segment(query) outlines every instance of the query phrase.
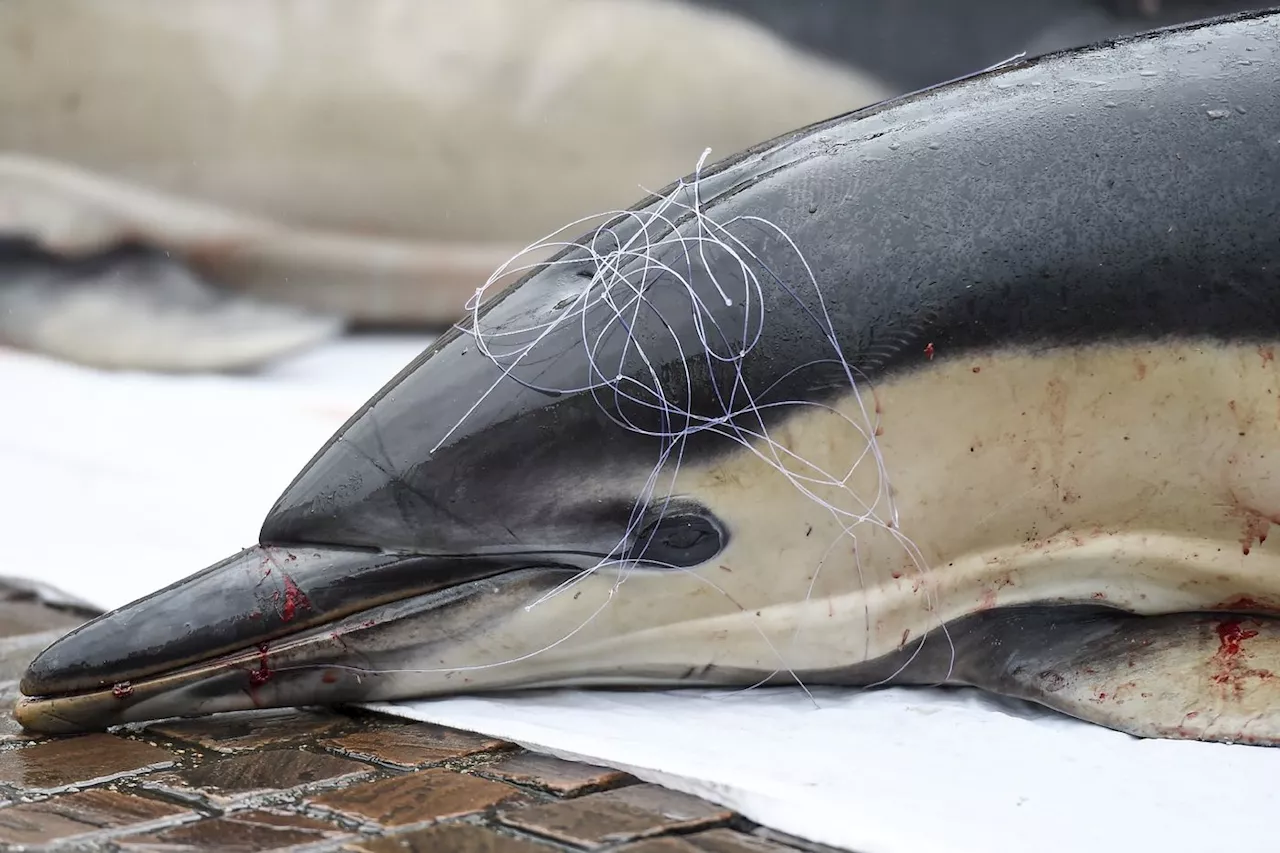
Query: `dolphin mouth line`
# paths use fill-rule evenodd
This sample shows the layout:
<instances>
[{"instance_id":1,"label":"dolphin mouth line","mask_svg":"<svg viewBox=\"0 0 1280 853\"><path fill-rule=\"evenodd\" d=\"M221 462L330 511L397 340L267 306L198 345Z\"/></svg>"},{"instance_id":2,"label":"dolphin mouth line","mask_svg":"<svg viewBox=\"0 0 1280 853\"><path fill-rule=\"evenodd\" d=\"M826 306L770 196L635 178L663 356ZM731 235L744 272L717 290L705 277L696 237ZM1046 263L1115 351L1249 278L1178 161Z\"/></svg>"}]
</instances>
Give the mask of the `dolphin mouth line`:
<instances>
[{"instance_id":1,"label":"dolphin mouth line","mask_svg":"<svg viewBox=\"0 0 1280 853\"><path fill-rule=\"evenodd\" d=\"M214 682L231 673L239 673L247 677L249 685L264 684L274 672L268 664L268 651L273 647L277 652L304 643L318 631L311 630L283 638L285 643L264 641L259 645L135 679L125 679L104 688L33 695L24 693L14 708L15 717L24 728L50 734L68 734L111 727L121 714L142 703L162 698L178 689L197 687L201 684Z\"/></svg>"},{"instance_id":2,"label":"dolphin mouth line","mask_svg":"<svg viewBox=\"0 0 1280 853\"><path fill-rule=\"evenodd\" d=\"M253 688L265 685L277 670L296 665L300 668L343 667L333 645L355 635L365 644L383 642L424 611L443 610L461 595L480 596L498 577L524 571L547 575L561 584L598 566L607 556L581 551L513 551L472 554L408 554L312 545L259 545L244 550L153 594L90 620L53 642L30 663L19 686L23 696L15 710L20 723L29 729L59 734L108 727L127 715L128 709L178 691L250 693L251 704L258 705Z\"/></svg>"}]
</instances>

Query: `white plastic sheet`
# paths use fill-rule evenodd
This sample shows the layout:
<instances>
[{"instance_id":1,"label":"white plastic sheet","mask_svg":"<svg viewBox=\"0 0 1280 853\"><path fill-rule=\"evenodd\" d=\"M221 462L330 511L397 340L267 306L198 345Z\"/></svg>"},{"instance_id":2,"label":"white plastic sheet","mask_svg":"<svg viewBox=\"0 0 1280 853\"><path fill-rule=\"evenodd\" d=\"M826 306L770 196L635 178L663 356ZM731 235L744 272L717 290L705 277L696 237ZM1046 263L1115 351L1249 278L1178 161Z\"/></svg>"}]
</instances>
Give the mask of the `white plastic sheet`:
<instances>
[{"instance_id":1,"label":"white plastic sheet","mask_svg":"<svg viewBox=\"0 0 1280 853\"><path fill-rule=\"evenodd\" d=\"M1243 746L1140 740L972 691L889 690L877 692L813 691L817 704L797 688L741 692L551 691L504 697L472 697L384 706L390 712L503 737L536 749L628 770L640 777L715 800L780 831L863 853L1061 853L1154 850L1169 853L1280 849L1273 833L1280 751ZM294 474L351 412L421 349L422 338L349 339L252 377L182 378L98 373L0 349L0 532L4 535L0 572L46 581L107 608L126 603L253 542L263 516Z\"/></svg>"}]
</instances>

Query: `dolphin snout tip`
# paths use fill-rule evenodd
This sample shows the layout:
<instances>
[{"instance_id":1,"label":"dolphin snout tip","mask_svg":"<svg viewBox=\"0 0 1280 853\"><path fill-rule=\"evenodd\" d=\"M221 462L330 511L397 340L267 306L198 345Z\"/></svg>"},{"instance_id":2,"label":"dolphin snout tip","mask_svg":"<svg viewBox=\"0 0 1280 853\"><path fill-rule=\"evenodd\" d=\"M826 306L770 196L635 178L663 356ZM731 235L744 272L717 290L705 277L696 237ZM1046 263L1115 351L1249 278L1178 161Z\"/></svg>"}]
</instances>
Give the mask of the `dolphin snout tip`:
<instances>
[{"instance_id":1,"label":"dolphin snout tip","mask_svg":"<svg viewBox=\"0 0 1280 853\"><path fill-rule=\"evenodd\" d=\"M70 735L104 731L111 726L105 720L92 714L86 716L75 712L80 701L76 699L67 699L23 696L14 706L13 715L16 722L28 733L47 735Z\"/></svg>"}]
</instances>

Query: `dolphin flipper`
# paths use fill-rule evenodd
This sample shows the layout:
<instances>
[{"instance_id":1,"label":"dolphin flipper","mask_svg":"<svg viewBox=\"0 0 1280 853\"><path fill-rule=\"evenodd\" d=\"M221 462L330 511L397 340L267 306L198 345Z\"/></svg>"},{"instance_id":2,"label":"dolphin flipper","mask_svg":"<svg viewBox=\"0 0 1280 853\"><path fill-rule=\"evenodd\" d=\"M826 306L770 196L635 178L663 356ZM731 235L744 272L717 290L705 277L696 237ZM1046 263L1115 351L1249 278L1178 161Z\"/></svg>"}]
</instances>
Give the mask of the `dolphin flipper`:
<instances>
[{"instance_id":1,"label":"dolphin flipper","mask_svg":"<svg viewBox=\"0 0 1280 853\"><path fill-rule=\"evenodd\" d=\"M989 653L957 655L965 669L960 680L978 687L1033 701L1075 717L1137 736L1272 745L1280 745L1280 651L1280 618L1228 613L1186 613L1144 616L1103 608L1022 607L993 612L983 629L959 641L984 643Z\"/></svg>"},{"instance_id":2,"label":"dolphin flipper","mask_svg":"<svg viewBox=\"0 0 1280 853\"><path fill-rule=\"evenodd\" d=\"M54 255L22 240L0 241L0 343L96 368L175 372L255 369L274 359L332 338L342 329L341 321L290 306L274 305L217 288L195 275L185 264L161 250L127 245L75 259Z\"/></svg>"}]
</instances>

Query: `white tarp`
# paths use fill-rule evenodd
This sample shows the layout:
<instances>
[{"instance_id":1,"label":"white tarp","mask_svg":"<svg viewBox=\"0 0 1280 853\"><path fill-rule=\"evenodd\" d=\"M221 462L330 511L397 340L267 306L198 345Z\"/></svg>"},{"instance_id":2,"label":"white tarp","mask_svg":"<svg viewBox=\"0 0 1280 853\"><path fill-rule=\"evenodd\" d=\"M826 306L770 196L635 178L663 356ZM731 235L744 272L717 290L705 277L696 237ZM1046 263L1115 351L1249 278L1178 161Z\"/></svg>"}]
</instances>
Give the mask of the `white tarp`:
<instances>
[{"instance_id":1,"label":"white tarp","mask_svg":"<svg viewBox=\"0 0 1280 853\"><path fill-rule=\"evenodd\" d=\"M394 713L483 732L554 753L607 765L720 802L781 831L864 853L1056 853L1158 850L1164 853L1201 853L1245 847L1272 850L1280 751L1256 747L1140 740L970 691L814 691L816 704L797 688L742 693L554 691L507 697L468 697L386 707ZM171 377L103 374L0 349L0 521L3 543L0 572L50 582L104 607L122 605L252 543L266 511L291 478L348 415L422 348L421 338L345 340L254 377Z\"/></svg>"}]
</instances>

